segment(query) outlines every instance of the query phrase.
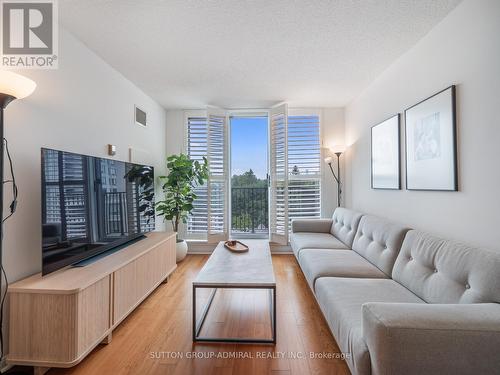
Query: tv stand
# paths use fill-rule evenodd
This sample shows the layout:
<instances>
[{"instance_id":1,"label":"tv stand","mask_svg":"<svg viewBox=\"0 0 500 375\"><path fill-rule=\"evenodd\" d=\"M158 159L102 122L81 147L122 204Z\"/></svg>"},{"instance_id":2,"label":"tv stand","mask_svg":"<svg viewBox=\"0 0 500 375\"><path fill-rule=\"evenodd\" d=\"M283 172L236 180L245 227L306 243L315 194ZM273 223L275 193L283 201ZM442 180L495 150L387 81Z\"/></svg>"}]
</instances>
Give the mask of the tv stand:
<instances>
[{"instance_id":1,"label":"tv stand","mask_svg":"<svg viewBox=\"0 0 500 375\"><path fill-rule=\"evenodd\" d=\"M125 319L153 290L166 280L176 267L176 237L174 232L153 232L146 235L146 238L83 267L71 267L59 270L43 277L37 274L12 284L8 290L10 302L9 343L8 364L35 366L35 374L40 375L52 367L72 367L84 359L97 345L111 342L113 329Z\"/></svg>"},{"instance_id":2,"label":"tv stand","mask_svg":"<svg viewBox=\"0 0 500 375\"><path fill-rule=\"evenodd\" d=\"M99 260L117 252L143 239L147 238L146 235L142 235L131 240L125 243L112 248L86 259L81 260L75 263L71 264L71 267L83 267L93 263Z\"/></svg>"}]
</instances>

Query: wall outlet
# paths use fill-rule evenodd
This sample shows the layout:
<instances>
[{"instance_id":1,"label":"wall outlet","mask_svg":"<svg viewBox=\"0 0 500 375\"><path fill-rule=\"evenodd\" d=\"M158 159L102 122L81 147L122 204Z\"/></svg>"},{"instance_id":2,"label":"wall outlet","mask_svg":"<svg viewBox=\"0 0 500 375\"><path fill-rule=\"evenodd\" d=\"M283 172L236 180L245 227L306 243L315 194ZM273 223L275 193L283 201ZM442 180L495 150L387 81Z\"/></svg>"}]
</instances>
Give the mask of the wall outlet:
<instances>
[{"instance_id":1,"label":"wall outlet","mask_svg":"<svg viewBox=\"0 0 500 375\"><path fill-rule=\"evenodd\" d=\"M108 155L112 156L116 155L116 145L108 144Z\"/></svg>"}]
</instances>

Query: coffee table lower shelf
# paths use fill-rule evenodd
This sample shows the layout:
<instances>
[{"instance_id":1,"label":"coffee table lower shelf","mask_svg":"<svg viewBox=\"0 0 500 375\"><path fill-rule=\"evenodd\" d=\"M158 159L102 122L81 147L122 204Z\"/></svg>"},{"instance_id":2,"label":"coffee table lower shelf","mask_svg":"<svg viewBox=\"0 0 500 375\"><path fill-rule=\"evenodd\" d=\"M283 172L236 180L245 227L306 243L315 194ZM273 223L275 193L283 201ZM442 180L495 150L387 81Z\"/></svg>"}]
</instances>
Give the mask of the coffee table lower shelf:
<instances>
[{"instance_id":1,"label":"coffee table lower shelf","mask_svg":"<svg viewBox=\"0 0 500 375\"><path fill-rule=\"evenodd\" d=\"M193 289L192 293L193 299L193 333L193 342L214 342L237 343L262 344L276 344L276 286L254 286L226 285L222 287L213 285L193 285ZM271 338L242 338L220 337L204 337L200 336L200 333L216 293L218 289L269 289L270 312L272 336ZM200 320L197 320L196 305L196 288L208 288L213 289L210 295L209 299L202 312Z\"/></svg>"}]
</instances>

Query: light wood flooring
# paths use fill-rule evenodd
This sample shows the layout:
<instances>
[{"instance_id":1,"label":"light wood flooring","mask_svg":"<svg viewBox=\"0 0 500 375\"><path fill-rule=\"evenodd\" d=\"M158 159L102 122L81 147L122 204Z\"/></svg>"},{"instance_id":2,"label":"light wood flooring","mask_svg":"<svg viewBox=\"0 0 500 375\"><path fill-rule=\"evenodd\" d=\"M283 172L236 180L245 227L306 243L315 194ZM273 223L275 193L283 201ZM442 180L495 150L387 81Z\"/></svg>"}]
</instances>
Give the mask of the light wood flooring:
<instances>
[{"instance_id":1,"label":"light wood flooring","mask_svg":"<svg viewBox=\"0 0 500 375\"><path fill-rule=\"evenodd\" d=\"M312 358L311 353L331 355L340 352L293 255L273 255L273 262L277 283L277 346L246 344L192 344L192 281L207 259L207 255L189 255L180 265L167 283L162 285L147 299L114 331L111 344L99 346L77 366L69 369L51 369L48 374L71 374L75 375L92 374L142 374L187 375L191 374L216 375L239 375L250 374L297 375L316 374L342 375L350 373L343 359L331 358ZM269 300L265 291L234 290L218 290L202 332L205 335L228 335L236 337L262 336L270 335ZM200 308L209 291L200 297L197 304Z\"/></svg>"}]
</instances>

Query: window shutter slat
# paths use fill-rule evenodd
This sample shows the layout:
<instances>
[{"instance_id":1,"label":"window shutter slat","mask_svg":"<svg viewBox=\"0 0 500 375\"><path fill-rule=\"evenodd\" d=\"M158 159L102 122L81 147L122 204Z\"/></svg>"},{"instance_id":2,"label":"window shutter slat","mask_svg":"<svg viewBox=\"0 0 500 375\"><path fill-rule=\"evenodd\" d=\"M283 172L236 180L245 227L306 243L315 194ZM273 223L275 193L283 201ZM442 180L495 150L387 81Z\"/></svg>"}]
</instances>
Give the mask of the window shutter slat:
<instances>
[{"instance_id":1,"label":"window shutter slat","mask_svg":"<svg viewBox=\"0 0 500 375\"><path fill-rule=\"evenodd\" d=\"M271 241L282 244L288 243L288 186L288 150L287 137L288 109L286 104L272 109L270 112L270 204L269 208L270 214L270 231Z\"/></svg>"},{"instance_id":2,"label":"window shutter slat","mask_svg":"<svg viewBox=\"0 0 500 375\"><path fill-rule=\"evenodd\" d=\"M209 109L207 118L208 134L207 146L208 150L209 173L208 190L208 241L214 243L226 239L228 234L227 205L228 196L227 167L227 131L226 112L219 110L215 110Z\"/></svg>"},{"instance_id":3,"label":"window shutter slat","mask_svg":"<svg viewBox=\"0 0 500 375\"><path fill-rule=\"evenodd\" d=\"M197 187L194 191L197 197L193 203L194 207L191 214L188 218L186 229L186 238L192 239L199 238L206 238L208 228L207 221L208 214L207 193L207 184L203 186ZM187 154L190 159L201 161L207 156L207 121L206 117L187 117Z\"/></svg>"},{"instance_id":4,"label":"window shutter slat","mask_svg":"<svg viewBox=\"0 0 500 375\"><path fill-rule=\"evenodd\" d=\"M288 169L289 173L288 194L288 200L289 220L304 218L321 218L321 160L320 137L320 119L318 115L288 116Z\"/></svg>"}]
</instances>

